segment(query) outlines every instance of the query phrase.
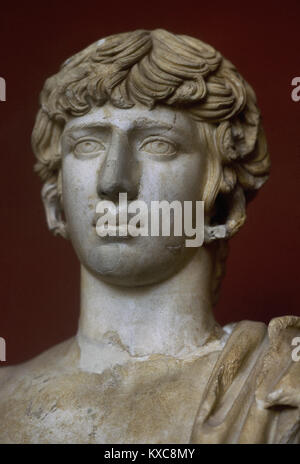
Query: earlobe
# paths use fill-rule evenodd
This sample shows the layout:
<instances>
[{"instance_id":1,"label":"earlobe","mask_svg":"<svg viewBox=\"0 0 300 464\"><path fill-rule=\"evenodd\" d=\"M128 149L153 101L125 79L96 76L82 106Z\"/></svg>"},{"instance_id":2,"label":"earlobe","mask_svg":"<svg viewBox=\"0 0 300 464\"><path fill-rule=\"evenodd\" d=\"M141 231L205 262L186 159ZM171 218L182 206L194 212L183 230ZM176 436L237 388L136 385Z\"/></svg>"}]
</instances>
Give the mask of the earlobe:
<instances>
[{"instance_id":1,"label":"earlobe","mask_svg":"<svg viewBox=\"0 0 300 464\"><path fill-rule=\"evenodd\" d=\"M241 227L244 223L246 219L246 201L244 193L240 186L236 186L233 191L226 195L223 195L223 204L226 210L224 215L221 214L222 219L219 223L212 225L205 225L205 243L210 243L215 240L220 239L228 239L232 237Z\"/></svg>"},{"instance_id":2,"label":"earlobe","mask_svg":"<svg viewBox=\"0 0 300 464\"><path fill-rule=\"evenodd\" d=\"M65 238L68 238L67 226L63 218L63 211L61 202L58 194L57 181L50 180L46 181L42 189L41 195L45 210L48 227L50 231L54 233L54 235L60 235Z\"/></svg>"},{"instance_id":3,"label":"earlobe","mask_svg":"<svg viewBox=\"0 0 300 464\"><path fill-rule=\"evenodd\" d=\"M207 244L212 242L215 240L228 238L228 235L226 226L225 224L223 225L218 225L212 226L206 225L204 229L204 242Z\"/></svg>"}]
</instances>

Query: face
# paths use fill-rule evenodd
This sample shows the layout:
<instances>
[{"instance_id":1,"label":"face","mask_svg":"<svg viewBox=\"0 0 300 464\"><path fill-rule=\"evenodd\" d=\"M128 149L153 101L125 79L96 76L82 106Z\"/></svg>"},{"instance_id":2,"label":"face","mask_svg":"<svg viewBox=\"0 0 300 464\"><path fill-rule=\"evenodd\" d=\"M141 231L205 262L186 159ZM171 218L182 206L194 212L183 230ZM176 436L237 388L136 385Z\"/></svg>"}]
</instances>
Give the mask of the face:
<instances>
[{"instance_id":1,"label":"face","mask_svg":"<svg viewBox=\"0 0 300 464\"><path fill-rule=\"evenodd\" d=\"M150 110L143 106L137 105L130 109L117 109L107 102L104 106L93 108L87 115L70 119L66 125L62 137L62 152L63 156L62 169L63 205L71 241L82 264L90 271L109 283L128 286L143 285L161 281L178 271L195 254L195 248L185 247L185 236L150 236L113 236L100 237L96 230L97 219L96 206L100 200L107 200L114 203L117 213L120 213L119 194L126 193L128 204L140 199L148 206L149 216L149 230L151 230L151 202L165 200L169 202L176 200L180 202L201 200L206 177L207 165L206 154L201 145L198 126L186 112L163 106Z\"/></svg>"}]
</instances>

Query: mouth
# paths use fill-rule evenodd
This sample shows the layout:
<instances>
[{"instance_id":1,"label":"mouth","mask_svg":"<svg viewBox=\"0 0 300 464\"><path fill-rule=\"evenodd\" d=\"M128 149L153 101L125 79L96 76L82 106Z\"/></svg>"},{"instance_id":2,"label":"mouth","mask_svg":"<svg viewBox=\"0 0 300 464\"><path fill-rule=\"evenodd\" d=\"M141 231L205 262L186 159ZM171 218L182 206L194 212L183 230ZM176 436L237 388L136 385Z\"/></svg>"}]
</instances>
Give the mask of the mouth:
<instances>
[{"instance_id":1,"label":"mouth","mask_svg":"<svg viewBox=\"0 0 300 464\"><path fill-rule=\"evenodd\" d=\"M118 214L115 216L109 218L109 221L107 221L103 224L98 225L98 220L104 215L96 213L92 220L92 225L96 230L97 235L101 238L110 239L130 239L135 238L139 231L141 227L141 222L139 221L133 226L130 222L131 217L134 217L134 215L129 213L128 214L125 222L122 217ZM131 234L132 230L137 234Z\"/></svg>"},{"instance_id":2,"label":"mouth","mask_svg":"<svg viewBox=\"0 0 300 464\"><path fill-rule=\"evenodd\" d=\"M120 228L127 228L130 222L131 217L134 217L134 214L127 213L127 221L123 222L125 221L121 218L120 220L119 214L112 218L111 217L109 222L107 220L106 225L109 229L110 227L119 229ZM92 226L96 228L98 220L103 216L102 214L98 214L96 213L93 217L92 222ZM136 229L140 229L141 228L141 224L140 219L135 225Z\"/></svg>"}]
</instances>

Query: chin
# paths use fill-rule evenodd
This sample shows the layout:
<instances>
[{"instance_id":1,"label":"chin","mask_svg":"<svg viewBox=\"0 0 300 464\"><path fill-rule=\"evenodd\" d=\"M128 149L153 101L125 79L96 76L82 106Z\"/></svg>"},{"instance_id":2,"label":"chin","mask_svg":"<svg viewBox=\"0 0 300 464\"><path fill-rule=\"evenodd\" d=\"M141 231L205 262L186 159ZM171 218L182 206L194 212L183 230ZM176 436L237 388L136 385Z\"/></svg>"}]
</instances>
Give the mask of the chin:
<instances>
[{"instance_id":1,"label":"chin","mask_svg":"<svg viewBox=\"0 0 300 464\"><path fill-rule=\"evenodd\" d=\"M166 246L152 247L147 242L131 240L126 240L98 243L97 245L90 248L87 253L81 253L80 260L83 265L94 275L109 284L127 287L134 287L155 284L161 282L175 274L183 267L184 267L191 256L192 249L183 248L179 251L170 250Z\"/></svg>"}]
</instances>

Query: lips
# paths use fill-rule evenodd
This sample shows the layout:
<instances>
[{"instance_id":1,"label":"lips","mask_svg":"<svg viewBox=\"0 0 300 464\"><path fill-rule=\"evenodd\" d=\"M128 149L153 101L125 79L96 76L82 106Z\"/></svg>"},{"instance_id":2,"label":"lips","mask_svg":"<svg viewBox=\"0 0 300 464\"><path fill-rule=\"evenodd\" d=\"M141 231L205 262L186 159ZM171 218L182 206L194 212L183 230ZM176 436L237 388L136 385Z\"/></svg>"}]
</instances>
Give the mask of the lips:
<instances>
[{"instance_id":1,"label":"lips","mask_svg":"<svg viewBox=\"0 0 300 464\"><path fill-rule=\"evenodd\" d=\"M137 214L133 213L123 213L118 212L117 215L110 215L107 219L106 223L106 227L114 227L118 228L122 227L123 228L127 227L131 218L135 216ZM105 213L95 213L92 220L92 224L95 228L96 226L98 221L101 217L105 215ZM140 220L136 225L137 228L140 228Z\"/></svg>"}]
</instances>

